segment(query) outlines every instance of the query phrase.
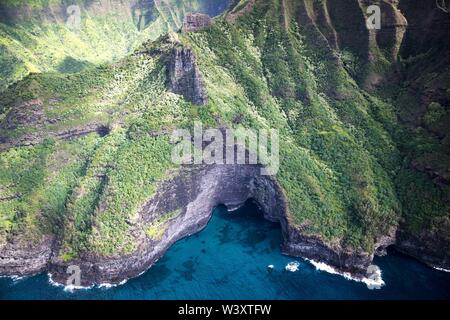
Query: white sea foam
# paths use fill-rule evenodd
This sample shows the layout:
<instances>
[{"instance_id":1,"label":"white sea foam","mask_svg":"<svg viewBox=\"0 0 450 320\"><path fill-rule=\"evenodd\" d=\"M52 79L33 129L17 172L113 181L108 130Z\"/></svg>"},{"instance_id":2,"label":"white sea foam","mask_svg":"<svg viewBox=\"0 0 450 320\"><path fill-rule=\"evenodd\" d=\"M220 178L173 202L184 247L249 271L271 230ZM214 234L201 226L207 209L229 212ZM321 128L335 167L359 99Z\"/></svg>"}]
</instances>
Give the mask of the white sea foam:
<instances>
[{"instance_id":1,"label":"white sea foam","mask_svg":"<svg viewBox=\"0 0 450 320\"><path fill-rule=\"evenodd\" d=\"M12 276L11 278L14 284L15 284L22 281L23 280L27 278L26 276Z\"/></svg>"},{"instance_id":2,"label":"white sea foam","mask_svg":"<svg viewBox=\"0 0 450 320\"><path fill-rule=\"evenodd\" d=\"M64 285L60 283L56 282L52 279L52 274L50 273L48 273L49 282L52 286L59 287L64 287L63 291L72 293L76 290L86 290L91 289L95 286L82 286L68 285Z\"/></svg>"},{"instance_id":3,"label":"white sea foam","mask_svg":"<svg viewBox=\"0 0 450 320\"><path fill-rule=\"evenodd\" d=\"M268 265L269 270L270 269L274 269L274 265L273 264L269 264L271 265Z\"/></svg>"},{"instance_id":4,"label":"white sea foam","mask_svg":"<svg viewBox=\"0 0 450 320\"><path fill-rule=\"evenodd\" d=\"M105 283L103 283L97 286L99 288L103 288L108 289L119 286L123 285L127 283L128 279L126 279L117 284Z\"/></svg>"},{"instance_id":5,"label":"white sea foam","mask_svg":"<svg viewBox=\"0 0 450 320\"><path fill-rule=\"evenodd\" d=\"M48 273L49 282L52 286L59 287L64 287L64 291L72 293L77 290L87 290L92 289L95 287L108 289L126 284L129 279L126 279L117 284L107 283L103 283L96 286L93 285L89 286L79 286L69 285L69 286L56 282L52 279L52 274ZM145 271L141 273L141 274L145 273Z\"/></svg>"},{"instance_id":6,"label":"white sea foam","mask_svg":"<svg viewBox=\"0 0 450 320\"><path fill-rule=\"evenodd\" d=\"M48 275L48 277L50 285L54 286L55 287L63 287L65 286L61 284L54 281L52 277L52 274L50 273L46 274Z\"/></svg>"},{"instance_id":7,"label":"white sea foam","mask_svg":"<svg viewBox=\"0 0 450 320\"><path fill-rule=\"evenodd\" d=\"M433 267L433 269L444 272L450 273L450 270L438 267Z\"/></svg>"},{"instance_id":8,"label":"white sea foam","mask_svg":"<svg viewBox=\"0 0 450 320\"><path fill-rule=\"evenodd\" d=\"M64 291L67 292L73 293L74 291L83 290L88 290L93 288L93 286L87 286L89 287L81 286L69 285L67 286L68 285L64 286Z\"/></svg>"},{"instance_id":9,"label":"white sea foam","mask_svg":"<svg viewBox=\"0 0 450 320\"><path fill-rule=\"evenodd\" d=\"M0 278L6 278L10 279L14 282L17 282L26 278L25 276L20 276L15 275L11 276L0 276Z\"/></svg>"},{"instance_id":10,"label":"white sea foam","mask_svg":"<svg viewBox=\"0 0 450 320\"><path fill-rule=\"evenodd\" d=\"M241 206L237 206L229 208L228 207L226 208L228 212L229 213L230 213L234 212L238 210L243 206L239 205Z\"/></svg>"},{"instance_id":11,"label":"white sea foam","mask_svg":"<svg viewBox=\"0 0 450 320\"><path fill-rule=\"evenodd\" d=\"M298 271L300 264L300 263L296 261L291 261L293 262L289 262L285 267L285 270L292 272L294 272Z\"/></svg>"},{"instance_id":12,"label":"white sea foam","mask_svg":"<svg viewBox=\"0 0 450 320\"><path fill-rule=\"evenodd\" d=\"M369 289L379 289L386 284L385 283L382 278L381 270L378 267L374 266L375 270L370 278L365 277L363 278L359 278L353 277L350 273L346 272L341 272L330 266L322 262L318 262L314 260L308 259L304 259L309 262L316 267L317 270L324 271L329 273L343 276L345 279L365 283Z\"/></svg>"}]
</instances>

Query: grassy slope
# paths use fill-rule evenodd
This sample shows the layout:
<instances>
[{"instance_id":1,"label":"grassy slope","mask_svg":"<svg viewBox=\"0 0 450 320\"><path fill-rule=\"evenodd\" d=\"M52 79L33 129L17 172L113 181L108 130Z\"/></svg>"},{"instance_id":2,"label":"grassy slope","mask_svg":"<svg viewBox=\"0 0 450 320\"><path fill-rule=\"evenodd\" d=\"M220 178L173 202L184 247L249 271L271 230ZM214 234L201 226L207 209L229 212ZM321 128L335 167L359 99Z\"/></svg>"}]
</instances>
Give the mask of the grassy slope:
<instances>
[{"instance_id":1,"label":"grassy slope","mask_svg":"<svg viewBox=\"0 0 450 320\"><path fill-rule=\"evenodd\" d=\"M329 244L371 250L377 237L399 223L402 215L411 226L418 221L421 227L446 218L440 196L426 180L407 170L391 137L400 136L392 106L362 91L344 69L329 59L330 49L316 45L314 30L301 29L292 21L288 32L281 28L279 7L260 4L234 27L221 19L210 29L181 36L181 41L194 49L209 92L210 104L199 109L165 90L165 65L162 57L138 53L110 66L99 67L73 75L33 75L7 90L0 103L7 110L17 101L38 97L42 100L46 114L56 113L63 116L55 125L57 130L93 121L105 121L112 130L105 138L95 134L73 141L48 141L36 146L10 149L0 154L0 198L11 198L0 203L0 242L16 235L37 239L44 233L57 233L64 239L64 253L62 258L68 260L86 250L109 256L134 251L134 245L130 236L131 224L140 206L154 193L156 183L177 169L170 163L170 146L167 136L149 137L148 132L168 131L177 126L191 127L193 120L201 119L205 126L231 125L236 118L240 119L240 127L279 128L281 135L281 166L278 178L288 197L291 222L304 225L307 233L320 235ZM162 43L157 43L143 46L142 53ZM142 234L158 236L153 230L141 230ZM427 216L415 208L408 208L412 203L427 212ZM56 106L51 102L56 98L60 99ZM418 197L416 192L422 192L424 198Z\"/></svg>"}]
</instances>

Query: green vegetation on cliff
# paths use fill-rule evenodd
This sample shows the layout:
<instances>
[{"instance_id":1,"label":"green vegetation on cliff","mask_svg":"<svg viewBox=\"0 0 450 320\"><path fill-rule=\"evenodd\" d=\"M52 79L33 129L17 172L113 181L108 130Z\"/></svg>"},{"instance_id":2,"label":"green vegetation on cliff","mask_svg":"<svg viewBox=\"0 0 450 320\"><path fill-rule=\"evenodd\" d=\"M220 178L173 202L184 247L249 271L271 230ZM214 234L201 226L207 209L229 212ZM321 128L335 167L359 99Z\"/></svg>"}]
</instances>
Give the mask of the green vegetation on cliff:
<instances>
[{"instance_id":1,"label":"green vegetation on cliff","mask_svg":"<svg viewBox=\"0 0 450 320\"><path fill-rule=\"evenodd\" d=\"M218 20L211 29L185 36L182 41L195 49L210 95L210 108L221 111L224 118L230 123L238 114L244 126L278 128L282 134L280 171L277 177L288 196L291 219L297 224L306 225L307 234L320 234L328 243L371 249L378 236L385 234L398 223L401 210L396 194L393 178L399 166L399 154L389 135L373 117L374 110L389 115L388 106L363 92L346 72L330 58L331 51L314 43L314 30L300 30L293 20L287 33L280 22L280 8L273 2L255 5L252 13L239 20L235 26Z\"/></svg>"},{"instance_id":2,"label":"green vegetation on cliff","mask_svg":"<svg viewBox=\"0 0 450 320\"><path fill-rule=\"evenodd\" d=\"M448 236L450 229L446 189L438 188L426 174L413 169L411 165L434 160L445 169L449 163L442 163L442 145L449 142L435 140L419 128L413 134L397 120L397 101L387 94L369 93L363 89L366 76L385 72L386 57L377 57L379 64L364 62L351 45L341 50L332 47L316 25L297 18L315 7L307 7L312 2L261 0L255 3L252 9L231 24L225 16L217 18L211 28L179 35L180 45L192 48L208 92L209 105L197 107L166 89L167 63L173 44L166 37L147 42L132 54L114 63L95 66L74 74L50 73L29 75L6 90L0 99L0 244L17 235L25 234L36 241L44 234L57 234L63 241L62 260L71 260L86 251L108 257L136 250L131 230L155 240L159 239L171 214L149 224L145 230L132 229L141 206L154 195L158 183L176 173L177 167L170 162L171 147L168 134L175 127L191 127L194 121L201 120L205 127L230 127L277 128L280 133L280 171L276 177L287 196L290 222L303 228L305 235L315 235L331 246L373 252L378 240L400 225L417 234L425 230ZM427 130L446 135L448 112L436 101L422 117ZM231 13L236 14L251 2L243 2ZM107 55L118 51L106 46L101 49ZM117 58L119 55L89 62L95 63ZM2 60L15 55L0 54ZM14 62L14 68L24 69Z\"/></svg>"}]
</instances>

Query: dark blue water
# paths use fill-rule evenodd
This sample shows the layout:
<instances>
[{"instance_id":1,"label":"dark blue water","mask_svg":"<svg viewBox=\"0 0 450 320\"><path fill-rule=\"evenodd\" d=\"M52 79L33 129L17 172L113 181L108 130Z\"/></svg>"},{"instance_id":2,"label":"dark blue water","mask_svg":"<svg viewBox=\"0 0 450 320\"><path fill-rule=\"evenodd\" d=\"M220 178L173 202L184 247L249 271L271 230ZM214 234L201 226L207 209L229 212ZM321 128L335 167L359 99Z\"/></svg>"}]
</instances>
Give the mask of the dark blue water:
<instances>
[{"instance_id":1,"label":"dark blue water","mask_svg":"<svg viewBox=\"0 0 450 320\"><path fill-rule=\"evenodd\" d=\"M140 277L130 280L124 285L109 289L80 290L73 293L65 292L62 288L50 286L46 274L16 281L4 278L0 279L0 299L450 299L450 274L437 271L405 256L392 252L386 257L375 259L375 263L382 269L385 286L379 290L369 290L365 284L347 280L340 276L318 271L310 264L300 259L280 255L281 232L278 225L265 221L254 205L248 205L241 210L229 213L223 208L216 209L210 222L205 230L198 234L177 242L156 265ZM298 261L301 265L297 272L285 271L285 265L292 261ZM273 271L269 272L267 265L274 265Z\"/></svg>"}]
</instances>

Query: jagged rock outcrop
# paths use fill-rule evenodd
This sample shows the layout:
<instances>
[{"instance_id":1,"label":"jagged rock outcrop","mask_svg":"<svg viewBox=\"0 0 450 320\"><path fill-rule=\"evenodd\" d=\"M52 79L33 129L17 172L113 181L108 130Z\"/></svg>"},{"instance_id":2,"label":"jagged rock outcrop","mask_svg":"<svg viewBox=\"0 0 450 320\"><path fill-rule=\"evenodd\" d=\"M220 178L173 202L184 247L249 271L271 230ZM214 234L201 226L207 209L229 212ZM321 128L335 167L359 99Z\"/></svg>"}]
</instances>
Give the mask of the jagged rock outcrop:
<instances>
[{"instance_id":1,"label":"jagged rock outcrop","mask_svg":"<svg viewBox=\"0 0 450 320\"><path fill-rule=\"evenodd\" d=\"M192 14L187 14L184 18L182 30L182 32L191 32L203 29L211 26L212 25L212 21L210 17L209 16L205 14L195 13L196 14L190 13Z\"/></svg>"},{"instance_id":2,"label":"jagged rock outcrop","mask_svg":"<svg viewBox=\"0 0 450 320\"><path fill-rule=\"evenodd\" d=\"M205 86L193 52L190 48L175 47L172 51L169 61L168 73L169 89L174 93L181 95L194 104L199 106L208 104L208 98Z\"/></svg>"}]
</instances>

